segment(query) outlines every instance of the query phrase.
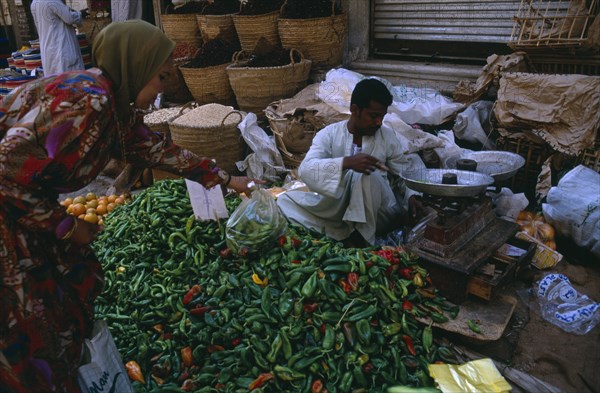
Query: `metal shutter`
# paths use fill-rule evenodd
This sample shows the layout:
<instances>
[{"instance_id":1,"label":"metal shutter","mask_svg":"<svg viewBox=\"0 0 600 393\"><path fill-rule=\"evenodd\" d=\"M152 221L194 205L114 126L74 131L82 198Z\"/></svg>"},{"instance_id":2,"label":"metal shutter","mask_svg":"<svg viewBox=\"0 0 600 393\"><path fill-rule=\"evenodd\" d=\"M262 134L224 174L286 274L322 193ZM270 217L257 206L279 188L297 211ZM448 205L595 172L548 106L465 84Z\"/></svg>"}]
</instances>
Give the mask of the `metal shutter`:
<instances>
[{"instance_id":1,"label":"metal shutter","mask_svg":"<svg viewBox=\"0 0 600 393\"><path fill-rule=\"evenodd\" d=\"M451 42L465 44L474 44L475 47L489 44L504 45L509 41L513 27L513 19L519 8L521 0L507 0L503 1L489 0L373 0L372 18L372 40L374 53L389 51L395 44L397 48L402 47L414 53L420 50L426 51L423 43L438 43L436 51L444 51L445 43ZM379 50L387 45L388 50Z\"/></svg>"}]
</instances>

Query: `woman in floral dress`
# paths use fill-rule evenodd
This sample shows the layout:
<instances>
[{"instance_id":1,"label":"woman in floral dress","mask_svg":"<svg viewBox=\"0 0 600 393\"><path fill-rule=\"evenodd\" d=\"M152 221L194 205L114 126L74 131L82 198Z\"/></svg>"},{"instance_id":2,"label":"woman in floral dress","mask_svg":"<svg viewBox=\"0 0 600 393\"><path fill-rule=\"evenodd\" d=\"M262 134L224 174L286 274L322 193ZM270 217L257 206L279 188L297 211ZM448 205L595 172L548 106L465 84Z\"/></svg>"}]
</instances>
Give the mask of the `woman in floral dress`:
<instances>
[{"instance_id":1,"label":"woman in floral dress","mask_svg":"<svg viewBox=\"0 0 600 393\"><path fill-rule=\"evenodd\" d=\"M170 55L175 45L156 27L140 20L109 24L97 37L93 49L93 58L97 67L87 71L72 71L34 81L16 90L0 102L0 392L19 392L79 391L76 377L81 358L83 340L90 335L93 323L93 301L103 288L102 268L89 246L100 227L68 215L58 201L58 194L79 190L95 178L112 157L124 158L128 163L167 170L199 182L208 187L224 183L238 192L246 191L247 177L233 177L216 167L212 160L199 157L164 140L160 134L148 132L135 108L148 108L162 88L161 80L170 70Z\"/></svg>"}]
</instances>

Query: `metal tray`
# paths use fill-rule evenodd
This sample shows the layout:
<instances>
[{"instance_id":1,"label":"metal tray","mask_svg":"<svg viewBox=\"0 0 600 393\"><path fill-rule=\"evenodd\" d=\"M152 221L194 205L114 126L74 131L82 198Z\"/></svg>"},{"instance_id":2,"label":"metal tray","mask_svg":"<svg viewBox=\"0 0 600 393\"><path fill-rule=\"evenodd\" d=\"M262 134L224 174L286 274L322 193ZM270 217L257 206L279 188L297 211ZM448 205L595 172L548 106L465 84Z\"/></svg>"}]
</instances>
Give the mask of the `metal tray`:
<instances>
[{"instance_id":1,"label":"metal tray","mask_svg":"<svg viewBox=\"0 0 600 393\"><path fill-rule=\"evenodd\" d=\"M432 195L450 197L471 197L476 196L484 192L488 186L494 183L494 179L490 176L482 173L450 169L424 169L416 171L409 171L403 172L401 176L404 180L408 188L424 193ZM445 173L455 173L457 176L457 184L442 184L442 178Z\"/></svg>"},{"instance_id":2,"label":"metal tray","mask_svg":"<svg viewBox=\"0 0 600 393\"><path fill-rule=\"evenodd\" d=\"M456 169L456 161L459 159L470 159L477 162L477 167L476 171L482 173L492 176L495 181L502 181L513 177L520 168L524 166L526 161L523 157L516 153L503 151L480 151L462 154L460 157L453 157L447 160L445 164L447 168Z\"/></svg>"}]
</instances>

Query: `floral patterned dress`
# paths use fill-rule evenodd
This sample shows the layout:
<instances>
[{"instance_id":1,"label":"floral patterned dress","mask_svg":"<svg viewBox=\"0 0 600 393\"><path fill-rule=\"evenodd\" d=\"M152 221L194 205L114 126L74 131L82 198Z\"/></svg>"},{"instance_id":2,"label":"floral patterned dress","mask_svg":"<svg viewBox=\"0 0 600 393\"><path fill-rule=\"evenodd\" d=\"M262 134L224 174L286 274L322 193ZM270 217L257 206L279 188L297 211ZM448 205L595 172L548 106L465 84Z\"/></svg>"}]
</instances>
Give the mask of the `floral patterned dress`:
<instances>
[{"instance_id":1,"label":"floral patterned dress","mask_svg":"<svg viewBox=\"0 0 600 393\"><path fill-rule=\"evenodd\" d=\"M97 68L86 71L74 71L34 81L16 90L0 102L0 392L15 392L80 391L75 377L80 363L83 339L90 336L93 320L93 301L102 290L103 276L100 264L89 247L76 245L68 240L57 240L54 234L55 226L66 217L65 209L57 203L59 193L72 192L80 189L92 181L112 157L124 157L129 163L173 171L210 187L223 182L223 174L210 160L199 157L164 140L161 135L150 132L134 117L128 125L118 124L111 81Z\"/></svg>"}]
</instances>

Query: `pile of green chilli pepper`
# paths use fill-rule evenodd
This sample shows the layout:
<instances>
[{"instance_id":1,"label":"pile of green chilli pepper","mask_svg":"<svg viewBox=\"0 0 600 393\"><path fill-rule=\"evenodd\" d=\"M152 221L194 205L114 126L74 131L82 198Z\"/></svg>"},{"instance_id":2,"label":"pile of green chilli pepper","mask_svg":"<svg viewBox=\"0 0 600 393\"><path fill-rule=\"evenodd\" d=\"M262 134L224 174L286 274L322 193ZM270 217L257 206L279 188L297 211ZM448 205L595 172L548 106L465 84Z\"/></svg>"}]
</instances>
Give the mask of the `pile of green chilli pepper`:
<instances>
[{"instance_id":1,"label":"pile of green chilli pepper","mask_svg":"<svg viewBox=\"0 0 600 393\"><path fill-rule=\"evenodd\" d=\"M436 294L426 271L418 265L415 257L399 248L346 249L335 241L293 226L268 250L259 255L237 256L225 247L225 221L199 222L194 217L183 180L165 180L156 183L136 196L132 202L118 208L106 217L104 230L93 246L103 266L106 278L105 289L96 304L96 317L107 321L124 362L137 362L140 369L133 386L137 392L337 392L385 392L388 387L397 385L434 386L427 369L429 364L438 361L454 363L451 351L434 343L431 325L420 325L414 317L427 317L438 323L457 316L458 308ZM237 197L226 197L227 207L231 213L240 202Z\"/></svg>"}]
</instances>

